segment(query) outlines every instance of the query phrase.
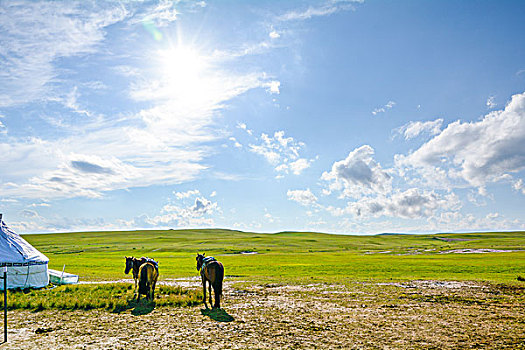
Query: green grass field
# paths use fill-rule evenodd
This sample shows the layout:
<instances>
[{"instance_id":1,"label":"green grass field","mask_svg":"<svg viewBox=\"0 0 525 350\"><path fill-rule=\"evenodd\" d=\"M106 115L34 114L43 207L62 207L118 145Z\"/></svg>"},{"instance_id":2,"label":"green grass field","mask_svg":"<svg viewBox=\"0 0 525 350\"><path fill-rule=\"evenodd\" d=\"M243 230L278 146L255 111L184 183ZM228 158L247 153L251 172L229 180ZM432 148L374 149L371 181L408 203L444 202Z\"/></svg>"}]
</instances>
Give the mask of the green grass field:
<instances>
[{"instance_id":1,"label":"green grass field","mask_svg":"<svg viewBox=\"0 0 525 350\"><path fill-rule=\"evenodd\" d=\"M78 274L81 280L116 280L132 277L124 274L124 256L147 256L155 258L160 263L160 279L196 276L195 256L198 251L214 256L224 263L228 278L237 277L241 280L257 280L299 283L314 282L344 283L350 281L400 281L418 279L449 280L470 280L512 283L524 283L516 281L518 276L525 276L525 232L479 233L456 234L351 236L310 233L286 232L274 234L260 234L226 230L205 229L195 230L96 232L28 235L23 237L50 258L49 268L61 270L65 263L67 272ZM444 254L440 252L459 249L484 249L511 250L514 252L474 254ZM240 254L244 252L255 252L258 254Z\"/></svg>"}]
</instances>

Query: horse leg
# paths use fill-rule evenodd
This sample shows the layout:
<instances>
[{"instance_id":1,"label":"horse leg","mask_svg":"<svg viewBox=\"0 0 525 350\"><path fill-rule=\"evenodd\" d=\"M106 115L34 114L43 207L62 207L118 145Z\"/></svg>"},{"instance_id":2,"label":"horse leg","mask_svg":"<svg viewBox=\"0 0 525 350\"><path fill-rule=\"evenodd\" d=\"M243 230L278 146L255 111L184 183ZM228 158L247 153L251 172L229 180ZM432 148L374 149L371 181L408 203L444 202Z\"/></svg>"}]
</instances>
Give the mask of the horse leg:
<instances>
[{"instance_id":1,"label":"horse leg","mask_svg":"<svg viewBox=\"0 0 525 350\"><path fill-rule=\"evenodd\" d=\"M221 293L218 287L216 286L214 286L215 298L215 303L214 307L220 309L220 301Z\"/></svg>"},{"instance_id":2,"label":"horse leg","mask_svg":"<svg viewBox=\"0 0 525 350\"><path fill-rule=\"evenodd\" d=\"M135 284L134 295L133 299L135 299L135 297L138 297L138 278L134 278Z\"/></svg>"},{"instance_id":3,"label":"horse leg","mask_svg":"<svg viewBox=\"0 0 525 350\"><path fill-rule=\"evenodd\" d=\"M154 294L156 282L154 282L152 283L151 292L151 300L154 301Z\"/></svg>"},{"instance_id":4,"label":"horse leg","mask_svg":"<svg viewBox=\"0 0 525 350\"><path fill-rule=\"evenodd\" d=\"M209 296L209 300L210 306L213 305L212 302L212 285L211 281L208 282Z\"/></svg>"},{"instance_id":5,"label":"horse leg","mask_svg":"<svg viewBox=\"0 0 525 350\"><path fill-rule=\"evenodd\" d=\"M202 277L203 291L203 301L206 308L207 310L208 308L208 307L206 303L206 281L204 277Z\"/></svg>"}]
</instances>

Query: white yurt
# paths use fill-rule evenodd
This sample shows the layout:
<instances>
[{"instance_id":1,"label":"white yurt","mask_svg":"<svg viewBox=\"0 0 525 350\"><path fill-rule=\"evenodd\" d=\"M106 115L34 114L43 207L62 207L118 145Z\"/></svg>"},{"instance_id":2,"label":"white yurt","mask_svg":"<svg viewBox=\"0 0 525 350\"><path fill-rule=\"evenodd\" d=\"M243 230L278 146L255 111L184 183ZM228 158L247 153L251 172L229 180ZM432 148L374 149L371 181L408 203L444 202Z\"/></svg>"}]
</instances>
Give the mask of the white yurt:
<instances>
[{"instance_id":1,"label":"white yurt","mask_svg":"<svg viewBox=\"0 0 525 350\"><path fill-rule=\"evenodd\" d=\"M44 287L49 284L48 267L49 259L16 233L10 230L2 220L2 214L0 214L0 273L3 277L4 270L7 265L7 289L23 288L39 288ZM4 286L3 281L0 285L0 290L3 290Z\"/></svg>"}]
</instances>

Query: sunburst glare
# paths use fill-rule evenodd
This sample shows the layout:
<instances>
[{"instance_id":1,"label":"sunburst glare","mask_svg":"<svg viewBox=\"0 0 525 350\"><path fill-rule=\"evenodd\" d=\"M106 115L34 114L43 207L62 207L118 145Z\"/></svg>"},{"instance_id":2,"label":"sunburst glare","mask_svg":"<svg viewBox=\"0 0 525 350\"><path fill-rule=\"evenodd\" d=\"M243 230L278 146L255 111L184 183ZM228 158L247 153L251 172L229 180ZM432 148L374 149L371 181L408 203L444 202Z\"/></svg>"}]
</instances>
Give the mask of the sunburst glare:
<instances>
[{"instance_id":1,"label":"sunburst glare","mask_svg":"<svg viewBox=\"0 0 525 350\"><path fill-rule=\"evenodd\" d=\"M209 65L205 57L193 48L181 45L160 51L158 54L160 74L167 87L173 92L182 93L188 93L189 90L193 90L201 86L203 82L206 78L205 74Z\"/></svg>"}]
</instances>

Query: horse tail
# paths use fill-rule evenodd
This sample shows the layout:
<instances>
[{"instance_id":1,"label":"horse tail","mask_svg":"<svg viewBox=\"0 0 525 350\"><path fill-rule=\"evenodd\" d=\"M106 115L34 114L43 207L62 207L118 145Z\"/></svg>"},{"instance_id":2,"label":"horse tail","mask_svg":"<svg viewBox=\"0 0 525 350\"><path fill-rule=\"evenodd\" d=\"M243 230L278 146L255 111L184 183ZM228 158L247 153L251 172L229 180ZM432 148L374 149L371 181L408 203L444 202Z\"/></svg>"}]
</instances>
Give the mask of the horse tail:
<instances>
[{"instance_id":1,"label":"horse tail","mask_svg":"<svg viewBox=\"0 0 525 350\"><path fill-rule=\"evenodd\" d=\"M216 277L214 283L214 289L217 293L218 295L222 295L222 288L224 276L224 268L222 264L223 263L218 262L218 266L216 270Z\"/></svg>"},{"instance_id":2,"label":"horse tail","mask_svg":"<svg viewBox=\"0 0 525 350\"><path fill-rule=\"evenodd\" d=\"M148 266L147 264L143 264L139 269L139 274L138 293L141 294L146 295L148 291L149 288L148 283L149 282L148 275Z\"/></svg>"}]
</instances>

